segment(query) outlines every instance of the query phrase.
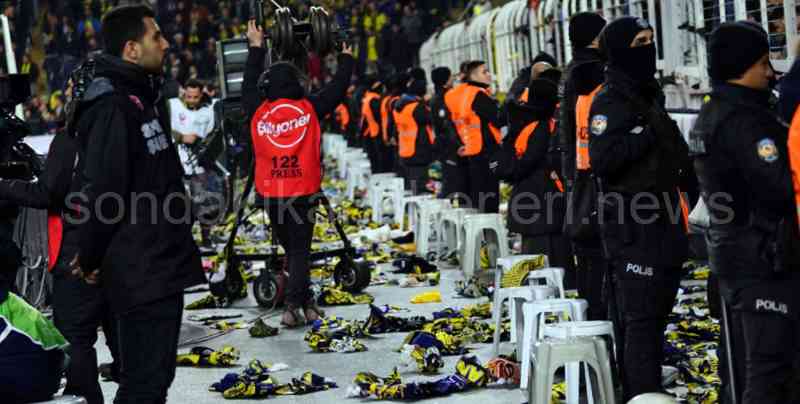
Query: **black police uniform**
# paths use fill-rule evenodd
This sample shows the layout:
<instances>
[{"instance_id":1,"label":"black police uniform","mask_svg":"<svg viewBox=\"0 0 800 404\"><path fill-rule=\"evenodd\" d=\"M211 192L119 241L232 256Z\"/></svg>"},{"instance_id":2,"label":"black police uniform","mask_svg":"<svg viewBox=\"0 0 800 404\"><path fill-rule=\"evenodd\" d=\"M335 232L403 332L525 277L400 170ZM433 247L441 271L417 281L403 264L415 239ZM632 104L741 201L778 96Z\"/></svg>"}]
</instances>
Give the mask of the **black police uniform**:
<instances>
[{"instance_id":1,"label":"black police uniform","mask_svg":"<svg viewBox=\"0 0 800 404\"><path fill-rule=\"evenodd\" d=\"M587 183L592 181L591 170L576 170L576 115L575 108L579 96L589 94L604 81L604 67L597 49L581 48L574 50L573 59L568 67L563 86L563 95L560 108L559 131L559 143L564 155L562 160L561 173L572 202L569 206L577 206L577 201L584 197L580 192L587 192L594 188L587 186L573 186L576 182ZM586 298L589 303L588 316L589 320L602 320L607 318L606 308L603 306L602 287L608 264L603 256L599 234L595 233L580 239L576 238L572 240L576 258L576 285L580 296ZM570 220L578 220L573 213Z\"/></svg>"},{"instance_id":2,"label":"black police uniform","mask_svg":"<svg viewBox=\"0 0 800 404\"><path fill-rule=\"evenodd\" d=\"M624 399L628 400L638 394L661 391L661 366L663 355L664 332L679 284L682 265L687 256L687 240L682 221L678 191L678 171L670 162L688 154L680 133L658 133L642 111L642 105L663 106L663 93L651 77L648 81L636 80L616 67L608 66L605 86L594 99L590 114L590 139L589 150L592 169L602 182L600 202L602 238L610 268L610 314L616 326L617 352L620 365ZM650 205L635 208L635 204Z\"/></svg>"},{"instance_id":3,"label":"black police uniform","mask_svg":"<svg viewBox=\"0 0 800 404\"><path fill-rule=\"evenodd\" d=\"M792 373L792 362L800 345L799 299L796 292L800 286L800 271L796 271L798 262L785 262L775 255L778 239L777 228L782 219L794 226L793 191L787 155L787 129L769 109L769 93L730 84L715 85L710 102L704 105L692 132L695 165L703 196L709 207L711 226L707 232L711 269L719 277L721 294L728 308L731 334L737 395L742 403L787 403ZM783 272L775 272L783 265ZM728 371L721 366L720 372Z\"/></svg>"}]
</instances>

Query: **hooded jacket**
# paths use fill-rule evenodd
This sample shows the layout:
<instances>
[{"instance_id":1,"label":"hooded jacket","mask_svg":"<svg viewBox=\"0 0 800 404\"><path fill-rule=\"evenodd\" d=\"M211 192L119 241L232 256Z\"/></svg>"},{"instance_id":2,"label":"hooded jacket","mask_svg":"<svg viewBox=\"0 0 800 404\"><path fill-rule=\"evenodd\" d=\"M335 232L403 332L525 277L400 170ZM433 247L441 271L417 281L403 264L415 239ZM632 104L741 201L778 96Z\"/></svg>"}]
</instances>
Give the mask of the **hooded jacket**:
<instances>
[{"instance_id":1,"label":"hooded jacket","mask_svg":"<svg viewBox=\"0 0 800 404\"><path fill-rule=\"evenodd\" d=\"M67 220L86 219L78 228L80 264L84 271L102 268L101 278L114 312L125 312L138 306L183 292L185 288L205 282L198 250L192 235L190 205L183 183L183 170L174 144L170 135L170 122L165 100L159 92L160 81L138 66L109 55L99 55L96 60L95 77L87 92L90 101L78 118L77 135L79 150L78 176L72 187L80 186L81 196L67 202L79 204L80 215Z\"/></svg>"},{"instance_id":2,"label":"hooded jacket","mask_svg":"<svg viewBox=\"0 0 800 404\"><path fill-rule=\"evenodd\" d=\"M604 82L603 69L603 63L597 50L586 48L574 49L574 56L567 68L563 86L563 95L560 107L559 132L559 143L565 153L561 175L569 182L574 181L576 173L576 138L577 134L576 111L576 104L579 96L588 94Z\"/></svg>"}]
</instances>

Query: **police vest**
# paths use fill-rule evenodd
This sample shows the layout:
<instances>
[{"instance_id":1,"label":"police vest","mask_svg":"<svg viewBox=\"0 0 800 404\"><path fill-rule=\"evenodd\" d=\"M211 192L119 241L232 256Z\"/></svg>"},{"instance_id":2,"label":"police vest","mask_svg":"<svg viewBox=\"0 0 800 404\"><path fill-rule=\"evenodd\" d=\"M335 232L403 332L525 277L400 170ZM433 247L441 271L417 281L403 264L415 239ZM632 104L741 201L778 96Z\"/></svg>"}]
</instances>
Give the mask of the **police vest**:
<instances>
[{"instance_id":1,"label":"police vest","mask_svg":"<svg viewBox=\"0 0 800 404\"><path fill-rule=\"evenodd\" d=\"M406 159L414 157L417 152L417 143L423 139L422 134L422 128L420 128L413 116L414 112L419 104L419 100L406 105L399 111L393 109L393 115L398 131L398 141L399 139L398 152L399 156ZM432 129L429 125L426 125L424 130L427 135L428 142L432 145L435 141Z\"/></svg>"},{"instance_id":2,"label":"police vest","mask_svg":"<svg viewBox=\"0 0 800 404\"><path fill-rule=\"evenodd\" d=\"M453 115L453 121L460 138L465 147L464 155L469 157L477 155L482 151L483 145L483 136L481 128L481 119L474 111L472 107L476 96L480 93L489 94L488 90L476 86L466 85L456 95L458 99L454 100L455 108L450 110ZM488 127L496 143L500 144L502 137L500 131L491 124ZM449 96L453 97L448 93L446 96L446 103Z\"/></svg>"},{"instance_id":3,"label":"police vest","mask_svg":"<svg viewBox=\"0 0 800 404\"><path fill-rule=\"evenodd\" d=\"M372 109L370 105L372 101L379 98L379 94L372 92L367 92L364 97L362 103L362 119L366 122L367 126L367 130L365 133L366 136L370 138L376 138L380 132L380 128L378 122L373 113Z\"/></svg>"},{"instance_id":4,"label":"police vest","mask_svg":"<svg viewBox=\"0 0 800 404\"><path fill-rule=\"evenodd\" d=\"M575 109L576 129L576 166L578 170L587 170L590 168L589 147L589 117L591 105L596 94L602 89L602 85L598 85L590 94L578 96Z\"/></svg>"},{"instance_id":5,"label":"police vest","mask_svg":"<svg viewBox=\"0 0 800 404\"><path fill-rule=\"evenodd\" d=\"M305 99L297 100L279 99L273 102L265 102L258 108L251 122L251 133L255 158L255 186L261 196L280 198L311 195L319 192L321 183L320 144L321 131L318 118L310 102Z\"/></svg>"},{"instance_id":6,"label":"police vest","mask_svg":"<svg viewBox=\"0 0 800 404\"><path fill-rule=\"evenodd\" d=\"M541 121L534 121L523 129L518 136L514 144L516 157L521 158L527 150L530 136L534 133L540 122ZM564 192L563 184L557 176L551 176L557 188L560 192ZM549 121L549 129L551 136L555 136L556 122L552 117Z\"/></svg>"},{"instance_id":7,"label":"police vest","mask_svg":"<svg viewBox=\"0 0 800 404\"><path fill-rule=\"evenodd\" d=\"M400 98L397 96L385 96L381 101L380 109L381 121L381 130L382 138L385 144L388 144L389 141L388 136L389 115L392 110L395 101Z\"/></svg>"},{"instance_id":8,"label":"police vest","mask_svg":"<svg viewBox=\"0 0 800 404\"><path fill-rule=\"evenodd\" d=\"M350 116L348 108L345 104L340 104L335 111L335 116L336 120L339 124L342 132L345 132L350 121Z\"/></svg>"}]
</instances>

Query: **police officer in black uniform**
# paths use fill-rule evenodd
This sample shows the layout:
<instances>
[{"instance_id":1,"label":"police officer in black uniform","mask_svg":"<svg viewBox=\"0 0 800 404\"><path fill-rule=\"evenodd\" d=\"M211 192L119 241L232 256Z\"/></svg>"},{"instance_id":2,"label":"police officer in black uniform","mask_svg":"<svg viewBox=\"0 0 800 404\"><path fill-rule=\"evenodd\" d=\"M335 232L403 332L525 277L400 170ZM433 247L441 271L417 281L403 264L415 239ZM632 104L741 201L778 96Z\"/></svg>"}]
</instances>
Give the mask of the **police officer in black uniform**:
<instances>
[{"instance_id":1,"label":"police officer in black uniform","mask_svg":"<svg viewBox=\"0 0 800 404\"><path fill-rule=\"evenodd\" d=\"M617 329L617 349L625 402L638 394L661 391L661 370L665 326L679 285L681 268L687 256L687 243L677 187L681 169L690 166L687 146L674 122L670 120L668 126L658 119L669 119L663 108L664 95L654 77L656 70L656 50L651 26L643 18L621 17L604 28L600 43L607 56L606 82L594 99L590 111L590 129L589 152L592 170L599 177L602 237L606 256L610 263L610 313Z\"/></svg>"},{"instance_id":2,"label":"police officer in black uniform","mask_svg":"<svg viewBox=\"0 0 800 404\"><path fill-rule=\"evenodd\" d=\"M711 269L718 277L725 310L723 329L729 332L721 338L728 353L720 356L733 359L732 367L720 366L720 373L732 388L723 392L723 402L735 402L747 404L787 403L792 385L792 365L800 343L797 291L800 287L800 272L796 271L799 263L790 252L797 252L797 220L793 206L794 193L787 151L787 130L770 108L770 82L774 75L769 59L769 41L766 33L760 26L746 22L724 23L712 34L710 45L710 73L713 89L710 101L703 107L692 131L690 143L703 197L708 206L711 222L707 235Z\"/></svg>"},{"instance_id":3,"label":"police officer in black uniform","mask_svg":"<svg viewBox=\"0 0 800 404\"><path fill-rule=\"evenodd\" d=\"M571 201L569 208L581 205L575 201L592 197L581 193L591 193L591 170L586 167L577 167L576 158L577 150L576 139L580 130L582 145L588 134L587 122L576 122L576 105L581 96L588 97L605 80L603 55L599 49L599 35L606 24L605 18L596 13L584 12L573 15L570 19L569 37L572 44L573 59L567 66L559 112L559 143L564 155L562 161L561 174ZM607 317L602 298L602 285L606 270L607 264L603 257L600 239L595 227L581 224L579 216L573 209L566 233L572 238L576 259L576 284L579 294L589 302L588 316L589 320L603 320Z\"/></svg>"}]
</instances>

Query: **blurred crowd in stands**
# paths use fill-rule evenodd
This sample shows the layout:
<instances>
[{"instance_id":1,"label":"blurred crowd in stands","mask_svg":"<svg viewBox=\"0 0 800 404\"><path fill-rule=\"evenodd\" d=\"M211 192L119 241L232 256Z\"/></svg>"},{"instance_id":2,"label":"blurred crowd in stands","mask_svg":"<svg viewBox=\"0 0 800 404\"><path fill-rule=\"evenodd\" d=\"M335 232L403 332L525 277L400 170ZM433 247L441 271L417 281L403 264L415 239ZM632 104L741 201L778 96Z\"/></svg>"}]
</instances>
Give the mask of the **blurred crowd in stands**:
<instances>
[{"instance_id":1,"label":"blurred crowd in stands","mask_svg":"<svg viewBox=\"0 0 800 404\"><path fill-rule=\"evenodd\" d=\"M15 0L2 2L4 15L9 19L19 72L31 74L34 97L25 105L25 114L35 133L53 132L63 117L64 96L62 90L70 72L91 53L103 48L100 32L102 15L117 4L142 1L110 0ZM471 4L470 12L491 7L489 0L468 1L464 0L316 0L277 0L280 4L291 8L295 19L302 20L307 17L311 6L320 5L331 11L339 26L349 29L358 59L357 76L372 73L388 74L417 64L419 46L436 30L440 30L459 17L466 6ZM211 93L218 85L216 41L244 36L247 19L254 18L250 0L160 0L153 2L159 24L171 45L165 68L167 83L165 91L169 97L177 96L187 79L197 79L207 84ZM332 76L329 67L335 65L335 59L323 60L312 52L307 67L312 86L319 86ZM4 46L0 41L0 53L3 57L0 69L5 70ZM31 1L31 5L21 6L25 1Z\"/></svg>"}]
</instances>

